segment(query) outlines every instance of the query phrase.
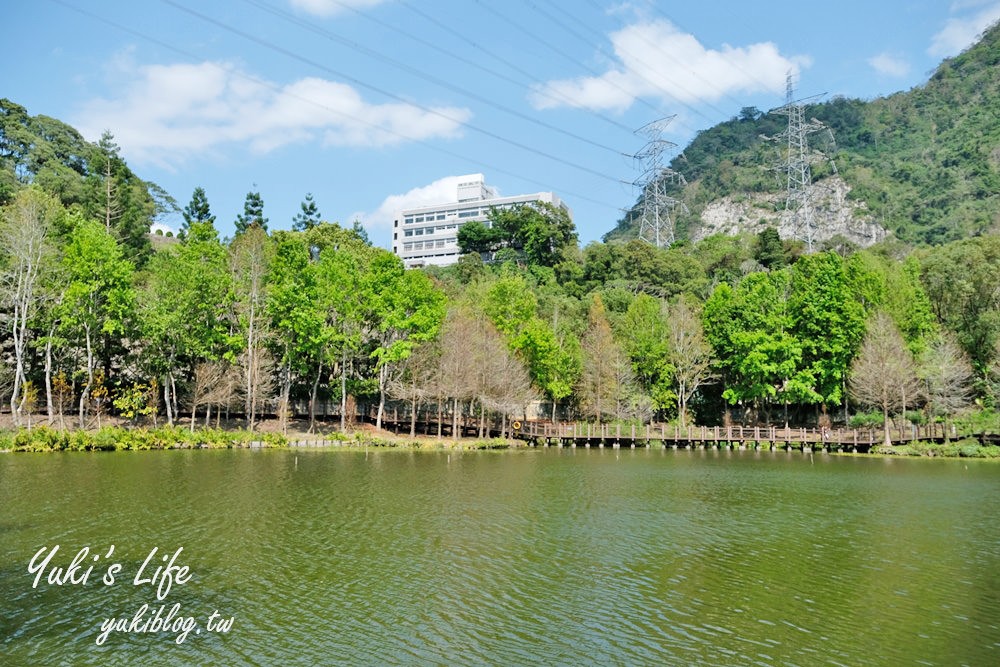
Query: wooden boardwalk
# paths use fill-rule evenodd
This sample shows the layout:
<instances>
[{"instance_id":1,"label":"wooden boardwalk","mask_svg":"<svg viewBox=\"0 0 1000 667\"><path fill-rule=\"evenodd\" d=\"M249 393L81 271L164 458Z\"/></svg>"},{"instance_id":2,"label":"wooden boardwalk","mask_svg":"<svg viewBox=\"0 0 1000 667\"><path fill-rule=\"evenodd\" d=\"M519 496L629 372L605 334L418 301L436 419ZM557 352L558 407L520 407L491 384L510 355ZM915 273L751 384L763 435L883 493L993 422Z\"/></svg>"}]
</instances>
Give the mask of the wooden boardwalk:
<instances>
[{"instance_id":1,"label":"wooden boardwalk","mask_svg":"<svg viewBox=\"0 0 1000 667\"><path fill-rule=\"evenodd\" d=\"M766 426L745 427L741 426L722 427L692 426L683 428L676 425L658 424L640 426L581 423L555 424L540 422L524 422L512 435L537 446L582 447L631 447L712 448L765 449L783 448L788 449L865 452L883 442L883 429L815 429ZM893 444L903 444L914 441L943 442L946 438L945 427L941 423L924 426L890 430L890 434ZM961 436L951 434L952 440Z\"/></svg>"}]
</instances>

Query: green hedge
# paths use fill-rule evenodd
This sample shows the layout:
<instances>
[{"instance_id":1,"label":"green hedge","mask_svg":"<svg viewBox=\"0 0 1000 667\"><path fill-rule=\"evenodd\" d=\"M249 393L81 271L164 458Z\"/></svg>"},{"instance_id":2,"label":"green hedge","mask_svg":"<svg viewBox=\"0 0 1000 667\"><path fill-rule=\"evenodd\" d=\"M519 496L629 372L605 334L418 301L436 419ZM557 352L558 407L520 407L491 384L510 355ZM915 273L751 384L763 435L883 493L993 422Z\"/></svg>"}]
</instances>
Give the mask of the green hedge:
<instances>
[{"instance_id":1,"label":"green hedge","mask_svg":"<svg viewBox=\"0 0 1000 667\"><path fill-rule=\"evenodd\" d=\"M107 451L206 448L230 448L249 447L253 441L268 447L282 447L287 445L287 439L280 434L268 433L264 434L245 431L225 431L218 429L200 429L192 432L188 429L177 427L163 427L152 429L128 429L117 427L107 427L94 431L70 430L64 431L42 426L29 430L0 431L0 449L33 452L62 451Z\"/></svg>"}]
</instances>

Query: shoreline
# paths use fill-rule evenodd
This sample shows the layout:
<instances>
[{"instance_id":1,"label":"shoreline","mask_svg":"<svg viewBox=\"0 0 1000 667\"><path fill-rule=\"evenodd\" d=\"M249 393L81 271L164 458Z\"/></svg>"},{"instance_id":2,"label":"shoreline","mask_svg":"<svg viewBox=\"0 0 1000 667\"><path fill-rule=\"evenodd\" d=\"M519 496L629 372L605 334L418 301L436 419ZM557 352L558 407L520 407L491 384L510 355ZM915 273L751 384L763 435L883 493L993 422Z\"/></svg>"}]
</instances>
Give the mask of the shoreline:
<instances>
[{"instance_id":1,"label":"shoreline","mask_svg":"<svg viewBox=\"0 0 1000 667\"><path fill-rule=\"evenodd\" d=\"M287 435L278 432L237 429L199 428L192 431L186 427L128 427L113 425L94 430L69 429L60 430L43 425L30 428L0 430L0 453L39 453L85 451L136 451L196 449L259 449L324 450L379 449L407 451L478 451L560 449L558 446L541 446L517 439L439 438L432 436L414 437L360 430L347 434L339 432L313 433L294 432ZM917 441L895 446L890 449L878 447L869 452L857 452L804 448L767 447L758 445L704 445L679 449L708 451L789 452L872 458L1000 460L1000 446L982 445L972 437L943 443ZM659 445L628 447L603 446L577 448L586 449L638 450L643 449L675 449Z\"/></svg>"}]
</instances>

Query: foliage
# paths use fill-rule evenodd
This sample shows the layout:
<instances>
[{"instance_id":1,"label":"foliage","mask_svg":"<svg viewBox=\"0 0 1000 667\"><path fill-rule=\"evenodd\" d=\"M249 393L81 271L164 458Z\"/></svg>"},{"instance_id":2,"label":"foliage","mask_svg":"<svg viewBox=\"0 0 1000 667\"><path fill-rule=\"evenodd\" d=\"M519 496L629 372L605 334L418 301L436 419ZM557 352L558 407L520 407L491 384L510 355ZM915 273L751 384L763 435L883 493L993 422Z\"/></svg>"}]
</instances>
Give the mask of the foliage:
<instances>
[{"instance_id":1,"label":"foliage","mask_svg":"<svg viewBox=\"0 0 1000 667\"><path fill-rule=\"evenodd\" d=\"M314 202L312 193L307 193L304 201L300 204L301 211L294 216L292 229L295 231L308 231L318 225L321 221L322 217L315 202Z\"/></svg>"},{"instance_id":2,"label":"foliage","mask_svg":"<svg viewBox=\"0 0 1000 667\"><path fill-rule=\"evenodd\" d=\"M246 196L243 212L236 217L235 224L237 234L241 234L252 228L259 228L266 232L268 220L263 214L263 200L259 192L255 191L249 191Z\"/></svg>"}]
</instances>

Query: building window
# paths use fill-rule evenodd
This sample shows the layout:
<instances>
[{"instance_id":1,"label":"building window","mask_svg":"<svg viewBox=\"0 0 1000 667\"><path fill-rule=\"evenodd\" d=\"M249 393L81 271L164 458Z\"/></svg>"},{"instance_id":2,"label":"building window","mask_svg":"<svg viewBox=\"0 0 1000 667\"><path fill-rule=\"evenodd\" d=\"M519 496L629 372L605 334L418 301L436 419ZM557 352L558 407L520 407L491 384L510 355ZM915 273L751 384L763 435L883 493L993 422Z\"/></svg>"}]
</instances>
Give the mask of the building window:
<instances>
[{"instance_id":1,"label":"building window","mask_svg":"<svg viewBox=\"0 0 1000 667\"><path fill-rule=\"evenodd\" d=\"M405 237L409 237L413 236L413 230L411 229L409 229L404 232Z\"/></svg>"},{"instance_id":2,"label":"building window","mask_svg":"<svg viewBox=\"0 0 1000 667\"><path fill-rule=\"evenodd\" d=\"M458 213L458 218L469 218L477 216L479 213L478 209L474 210L464 211Z\"/></svg>"}]
</instances>

